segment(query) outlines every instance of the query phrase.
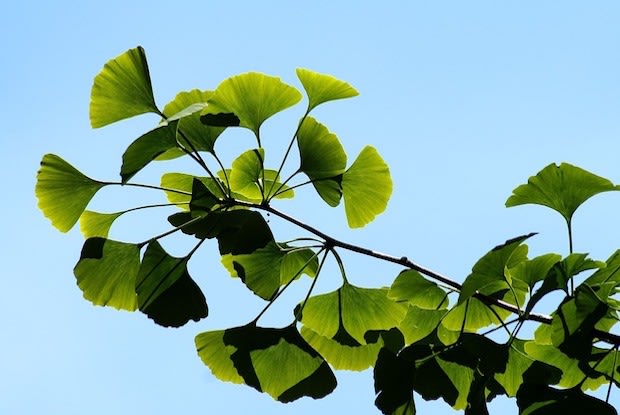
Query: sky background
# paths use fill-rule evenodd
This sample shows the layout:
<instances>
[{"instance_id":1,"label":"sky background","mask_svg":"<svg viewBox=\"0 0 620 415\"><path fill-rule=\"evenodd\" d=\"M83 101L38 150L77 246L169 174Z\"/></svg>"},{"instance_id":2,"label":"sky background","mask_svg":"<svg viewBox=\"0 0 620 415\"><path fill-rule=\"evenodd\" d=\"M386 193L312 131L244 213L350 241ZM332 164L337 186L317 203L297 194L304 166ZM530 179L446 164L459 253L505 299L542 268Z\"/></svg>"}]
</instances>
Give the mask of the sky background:
<instances>
[{"instance_id":1,"label":"sky background","mask_svg":"<svg viewBox=\"0 0 620 415\"><path fill-rule=\"evenodd\" d=\"M180 329L163 329L143 316L95 306L84 300L72 274L83 242L77 227L67 234L58 233L37 209L34 188L39 162L44 153L56 153L93 178L116 181L123 151L134 139L157 124L157 118L148 115L93 131L88 123L88 105L92 80L106 61L139 44L146 49L157 102L162 106L180 91L195 88L211 89L228 76L248 71L262 71L299 87L294 68L305 67L347 80L361 92L359 97L322 106L314 115L342 140L351 162L366 143L374 145L390 166L395 188L388 210L363 230L347 230L343 208L330 209L309 190L292 203L280 203L280 208L341 239L411 260L461 282L480 255L509 238L533 231L540 233L529 242L531 254L568 251L561 217L540 207L503 208L510 191L551 162L569 162L620 183L620 120L620 3L616 1L395 1L229 2L204 0L195 2L119 1L95 2L8 2L0 18L0 114L3 150L2 257L0 316L3 328L0 346L0 414L115 414L376 413L371 370L361 373L337 372L339 387L328 398L283 405L247 387L217 381L196 356L193 338L199 332L245 324L263 307L220 267L213 243L201 251L189 270L206 292L211 317ZM575 250L605 260L619 245L619 194L604 194L588 202L574 217ZM401 269L346 254L347 272L352 283L365 286L388 286ZM303 109L302 104L267 122L263 135L269 160L276 160ZM160 212L120 219L110 237L138 242L164 229ZM95 210L120 210L150 199L161 201L159 193L104 191L93 200ZM306 280L265 319L265 324L285 324L290 321L290 308L308 288ZM253 146L248 134L233 132L220 149L230 155ZM136 181L155 183L162 172L186 166L180 161L170 167L157 165L136 176ZM454 413L443 403L425 403L417 399L419 413ZM272 219L277 239L304 235ZM503 400L490 406L494 413L517 414L515 403ZM335 278L322 278L319 290L333 290L338 278L334 263L328 265ZM186 251L185 240L171 238L165 247L178 254ZM611 402L620 407L620 391L614 390Z\"/></svg>"}]
</instances>

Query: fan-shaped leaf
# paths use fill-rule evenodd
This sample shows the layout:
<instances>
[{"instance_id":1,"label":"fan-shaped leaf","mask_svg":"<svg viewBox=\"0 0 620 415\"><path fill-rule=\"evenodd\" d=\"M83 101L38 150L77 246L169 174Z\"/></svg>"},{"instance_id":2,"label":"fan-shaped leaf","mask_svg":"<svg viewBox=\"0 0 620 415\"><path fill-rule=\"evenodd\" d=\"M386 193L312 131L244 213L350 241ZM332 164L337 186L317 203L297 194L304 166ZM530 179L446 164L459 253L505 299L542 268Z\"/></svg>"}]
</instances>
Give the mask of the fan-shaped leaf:
<instances>
[{"instance_id":1,"label":"fan-shaped leaf","mask_svg":"<svg viewBox=\"0 0 620 415\"><path fill-rule=\"evenodd\" d=\"M300 170L306 174L312 180L331 178L339 175L345 172L347 158L341 143L336 136L332 133L323 125L319 123L312 117L306 117L303 122L297 134L297 139L301 161Z\"/></svg>"},{"instance_id":2,"label":"fan-shaped leaf","mask_svg":"<svg viewBox=\"0 0 620 415\"><path fill-rule=\"evenodd\" d=\"M410 304L425 309L436 310L442 308L446 308L448 305L447 292L440 288L434 283L426 279L418 272L414 270L405 270L399 274L392 284L388 294L388 297L396 301L406 301Z\"/></svg>"},{"instance_id":3,"label":"fan-shaped leaf","mask_svg":"<svg viewBox=\"0 0 620 415\"><path fill-rule=\"evenodd\" d=\"M534 234L529 234L514 238L494 248L482 257L472 268L472 272L464 281L459 297L459 304L461 304L484 287L489 287L492 283L497 291L508 289L512 286L512 282L506 269L514 267L519 263L527 259L528 247L521 244ZM486 289L486 294L493 294L495 293Z\"/></svg>"},{"instance_id":4,"label":"fan-shaped leaf","mask_svg":"<svg viewBox=\"0 0 620 415\"><path fill-rule=\"evenodd\" d=\"M86 240L83 246L80 258L74 269L74 273L77 279L77 284L83 292L85 298L96 305L109 306L134 312L137 306L137 298L135 290L136 279L140 265L139 248L136 244L132 244L95 237Z\"/></svg>"},{"instance_id":5,"label":"fan-shaped leaf","mask_svg":"<svg viewBox=\"0 0 620 415\"><path fill-rule=\"evenodd\" d=\"M353 97L359 95L358 91L354 89L351 85L343 81L337 79L331 75L323 74L306 69L299 68L295 71L305 90L308 97L308 112L320 104L329 101Z\"/></svg>"},{"instance_id":6,"label":"fan-shaped leaf","mask_svg":"<svg viewBox=\"0 0 620 415\"><path fill-rule=\"evenodd\" d=\"M386 415L415 415L415 407L413 398L414 378L415 367L414 363L397 355L388 349L384 348L379 352L376 364L374 368L374 386L377 396L374 404Z\"/></svg>"},{"instance_id":7,"label":"fan-shaped leaf","mask_svg":"<svg viewBox=\"0 0 620 415\"><path fill-rule=\"evenodd\" d=\"M246 384L261 392L267 393L274 398L282 402L289 402L307 396L317 399L323 397L332 392L336 385L336 380L328 365L317 352L307 344L293 325L282 329L264 328L249 325L229 329L212 333L203 333L197 336L196 341L199 354L204 362L219 379L237 382L240 378ZM229 362L232 362L236 374L232 372Z\"/></svg>"},{"instance_id":8,"label":"fan-shaped leaf","mask_svg":"<svg viewBox=\"0 0 620 415\"><path fill-rule=\"evenodd\" d=\"M107 238L110 229L114 221L123 214L126 213L125 211L112 213L102 213L86 210L80 217L80 229L84 237L87 238L96 237Z\"/></svg>"},{"instance_id":9,"label":"fan-shaped leaf","mask_svg":"<svg viewBox=\"0 0 620 415\"><path fill-rule=\"evenodd\" d=\"M161 178L160 185L164 190L165 195L169 202L175 204L180 208L184 210L189 210L192 197L192 192L194 188L194 180L197 179L202 182L212 195L219 199L223 199L224 197L219 187L213 179L209 177L202 177L181 173L165 173Z\"/></svg>"},{"instance_id":10,"label":"fan-shaped leaf","mask_svg":"<svg viewBox=\"0 0 620 415\"><path fill-rule=\"evenodd\" d=\"M217 139L225 128L206 125L200 121L200 113L206 106L207 101L213 96L213 91L203 91L196 89L192 89L194 90L181 92L169 103L164 108L163 112L169 122L178 119L180 120L178 125L177 136L178 141L189 151L195 150L199 151L214 152L214 146ZM160 157L167 159L186 154L182 151L178 149L170 151Z\"/></svg>"},{"instance_id":11,"label":"fan-shaped leaf","mask_svg":"<svg viewBox=\"0 0 620 415\"><path fill-rule=\"evenodd\" d=\"M553 266L561 260L561 255L551 253L536 257L530 260L525 260L520 262L515 266L510 268L507 272L512 280L518 279L524 282L531 290L537 282L542 281L547 275Z\"/></svg>"},{"instance_id":12,"label":"fan-shaped leaf","mask_svg":"<svg viewBox=\"0 0 620 415\"><path fill-rule=\"evenodd\" d=\"M536 204L546 206L558 212L570 223L573 215L577 208L588 199L600 193L619 189L613 183L606 179L567 163L563 163L559 166L553 163L547 166L536 175L529 178L528 183L517 187L506 201L506 206L509 207L526 204Z\"/></svg>"},{"instance_id":13,"label":"fan-shaped leaf","mask_svg":"<svg viewBox=\"0 0 620 415\"><path fill-rule=\"evenodd\" d=\"M150 76L145 53L142 47L137 47L127 51L106 63L101 71L95 78L91 92L90 109L90 120L93 128L101 127L114 122L148 112L160 113L154 100Z\"/></svg>"},{"instance_id":14,"label":"fan-shaped leaf","mask_svg":"<svg viewBox=\"0 0 620 415\"><path fill-rule=\"evenodd\" d=\"M56 228L63 232L69 231L78 220L94 195L99 190L107 184L91 179L83 174L61 158L53 154L46 154L41 161L41 167L37 174L35 193L38 199L38 206L44 214Z\"/></svg>"},{"instance_id":15,"label":"fan-shaped leaf","mask_svg":"<svg viewBox=\"0 0 620 415\"><path fill-rule=\"evenodd\" d=\"M198 321L207 316L208 312L207 304L203 293L190 276L187 269L187 262L189 258L175 258L166 253L157 241L152 241L148 246L139 269L135 289L138 296L138 303L140 310L146 314L158 324L164 326L180 327L190 320Z\"/></svg>"},{"instance_id":16,"label":"fan-shaped leaf","mask_svg":"<svg viewBox=\"0 0 620 415\"><path fill-rule=\"evenodd\" d=\"M137 139L128 147L123 155L123 162L120 174L124 184L139 171L152 161L169 150L177 148L176 136L177 122L173 122L157 128L143 135Z\"/></svg>"},{"instance_id":17,"label":"fan-shaped leaf","mask_svg":"<svg viewBox=\"0 0 620 415\"><path fill-rule=\"evenodd\" d=\"M427 337L435 331L440 323L441 319L446 315L446 310L432 310L420 308L416 306L410 306L406 315L399 327L400 330L404 336L405 342L407 345L412 344Z\"/></svg>"},{"instance_id":18,"label":"fan-shaped leaf","mask_svg":"<svg viewBox=\"0 0 620 415\"><path fill-rule=\"evenodd\" d=\"M388 166L378 153L376 149L367 145L360 153L355 161L343 175L342 182L342 189L344 198L346 215L349 226L353 228L362 227L369 223L379 214L385 210L392 191L392 182Z\"/></svg>"},{"instance_id":19,"label":"fan-shaped leaf","mask_svg":"<svg viewBox=\"0 0 620 415\"><path fill-rule=\"evenodd\" d=\"M237 125L250 129L258 136L259 128L264 121L275 114L299 102L301 95L299 91L293 87L284 83L278 78L254 72L250 72L228 78L219 85L214 92L213 96L209 99L207 107L201 112L201 118L204 123L210 125L222 126L221 115L233 114L239 120ZM226 125L235 125L233 122Z\"/></svg>"}]
</instances>

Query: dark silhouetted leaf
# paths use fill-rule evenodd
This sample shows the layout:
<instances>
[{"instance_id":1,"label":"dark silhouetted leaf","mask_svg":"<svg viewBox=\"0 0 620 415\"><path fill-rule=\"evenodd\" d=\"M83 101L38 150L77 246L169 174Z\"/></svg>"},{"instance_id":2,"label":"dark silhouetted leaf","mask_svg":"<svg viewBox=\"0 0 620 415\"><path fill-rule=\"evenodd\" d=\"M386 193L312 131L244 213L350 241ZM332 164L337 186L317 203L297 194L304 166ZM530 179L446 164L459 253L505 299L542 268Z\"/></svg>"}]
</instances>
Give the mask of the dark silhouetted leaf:
<instances>
[{"instance_id":1,"label":"dark silhouetted leaf","mask_svg":"<svg viewBox=\"0 0 620 415\"><path fill-rule=\"evenodd\" d=\"M573 388L573 389L560 390L547 386L532 384L524 384L519 390L517 394L517 403L520 415L543 415L576 414L617 415L617 411L609 404L601 400L585 394L581 390Z\"/></svg>"},{"instance_id":2,"label":"dark silhouetted leaf","mask_svg":"<svg viewBox=\"0 0 620 415\"><path fill-rule=\"evenodd\" d=\"M415 366L411 361L399 357L394 353L386 349L380 349L374 370L374 385L376 396L375 404L382 413L387 415L398 414L415 414L415 407L413 399L414 376Z\"/></svg>"},{"instance_id":3,"label":"dark silhouetted leaf","mask_svg":"<svg viewBox=\"0 0 620 415\"><path fill-rule=\"evenodd\" d=\"M190 320L198 321L207 316L208 312L207 304L203 293L190 276L187 269L188 258L175 258L166 253L157 241L152 241L148 246L143 258L136 281L136 292L138 296L138 303L139 309L160 325L165 326L179 327L185 324Z\"/></svg>"},{"instance_id":4,"label":"dark silhouetted leaf","mask_svg":"<svg viewBox=\"0 0 620 415\"><path fill-rule=\"evenodd\" d=\"M123 162L120 173L123 183L125 183L138 172L155 159L169 150L177 147L176 136L177 122L174 122L157 128L148 132L137 139L128 147L123 155Z\"/></svg>"}]
</instances>

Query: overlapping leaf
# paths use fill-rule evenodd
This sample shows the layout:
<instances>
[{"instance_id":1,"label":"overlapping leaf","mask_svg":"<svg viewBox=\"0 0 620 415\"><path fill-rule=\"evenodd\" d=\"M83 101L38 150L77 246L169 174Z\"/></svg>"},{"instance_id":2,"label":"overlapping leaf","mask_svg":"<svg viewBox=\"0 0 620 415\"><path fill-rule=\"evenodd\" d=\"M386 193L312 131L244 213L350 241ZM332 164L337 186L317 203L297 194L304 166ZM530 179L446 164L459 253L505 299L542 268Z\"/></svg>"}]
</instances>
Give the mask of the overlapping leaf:
<instances>
[{"instance_id":1,"label":"overlapping leaf","mask_svg":"<svg viewBox=\"0 0 620 415\"><path fill-rule=\"evenodd\" d=\"M231 170L227 171L231 190L241 199L253 202L259 203L272 197L279 198L292 198L295 192L287 186L281 183L277 171L264 169L264 149L253 149L243 153L233 161Z\"/></svg>"},{"instance_id":2,"label":"overlapping leaf","mask_svg":"<svg viewBox=\"0 0 620 415\"><path fill-rule=\"evenodd\" d=\"M374 220L376 216L385 210L392 191L392 182L388 166L374 147L366 146L360 153L352 165L347 169L342 178L342 190L344 199L347 221L350 227L355 228L362 227Z\"/></svg>"},{"instance_id":3,"label":"overlapping leaf","mask_svg":"<svg viewBox=\"0 0 620 415\"><path fill-rule=\"evenodd\" d=\"M298 316L304 327L311 331L301 331L308 342L319 349L325 358L332 364L344 369L357 370L365 369L373 363L381 345L369 346L382 340L381 336L370 339L366 336L368 332L387 330L398 326L406 314L406 305L397 303L389 299L387 295L387 289L369 289L354 286L345 282L342 287L336 291L319 295L309 298ZM351 350L361 346L363 350Z\"/></svg>"},{"instance_id":4,"label":"overlapping leaf","mask_svg":"<svg viewBox=\"0 0 620 415\"><path fill-rule=\"evenodd\" d=\"M448 305L447 292L434 283L425 278L418 272L414 270L405 270L399 274L392 284L388 293L388 297L396 301L405 301L414 306L424 309L434 310L446 308Z\"/></svg>"},{"instance_id":5,"label":"overlapping leaf","mask_svg":"<svg viewBox=\"0 0 620 415\"><path fill-rule=\"evenodd\" d=\"M101 127L137 115L150 112L157 113L159 112L154 100L150 76L144 49L138 46L125 52L117 57L107 62L99 74L95 77L91 92L90 107L90 120L93 128Z\"/></svg>"},{"instance_id":6,"label":"overlapping leaf","mask_svg":"<svg viewBox=\"0 0 620 415\"><path fill-rule=\"evenodd\" d=\"M351 85L346 82L337 79L331 75L323 74L306 69L299 68L295 71L305 90L308 97L308 113L317 106L325 102L352 97L359 95L358 91L354 89Z\"/></svg>"},{"instance_id":7,"label":"overlapping leaf","mask_svg":"<svg viewBox=\"0 0 620 415\"><path fill-rule=\"evenodd\" d=\"M293 87L284 83L278 78L255 72L249 72L226 79L215 90L213 96L209 99L207 107L201 113L201 119L206 125L223 126L237 126L245 127L253 131L258 136L260 127L264 121L279 112L297 103L301 98L301 93Z\"/></svg>"},{"instance_id":8,"label":"overlapping leaf","mask_svg":"<svg viewBox=\"0 0 620 415\"><path fill-rule=\"evenodd\" d=\"M600 193L619 189L613 183L606 179L567 163L563 163L559 166L553 163L547 166L536 175L529 178L528 183L517 187L506 201L506 206L509 207L526 204L534 204L546 206L558 212L570 223L573 215L577 208L591 197Z\"/></svg>"},{"instance_id":9,"label":"overlapping leaf","mask_svg":"<svg viewBox=\"0 0 620 415\"><path fill-rule=\"evenodd\" d=\"M206 125L200 121L200 113L206 106L208 101L213 95L213 91L205 91L197 89L178 93L174 99L165 106L163 112L169 122L179 119L177 134L178 142L182 145L189 151L195 150L199 151L214 152L214 144L225 128ZM169 159L177 156L184 155L183 151L178 149L171 150L157 158L159 159Z\"/></svg>"},{"instance_id":10,"label":"overlapping leaf","mask_svg":"<svg viewBox=\"0 0 620 415\"><path fill-rule=\"evenodd\" d=\"M179 327L185 324L190 320L198 321L207 316L208 312L207 304L204 295L198 286L190 276L187 269L188 258L176 258L169 255L156 240L148 244L137 276L135 289L138 296L138 305L140 310L160 325L170 327Z\"/></svg>"},{"instance_id":11,"label":"overlapping leaf","mask_svg":"<svg viewBox=\"0 0 620 415\"><path fill-rule=\"evenodd\" d=\"M269 395L281 402L290 402L305 396L316 398L321 398L332 392L336 385L336 380L327 363L301 336L293 325L280 329L256 327L254 324L220 331L199 334L196 338L196 345L200 356L204 363L209 366L215 376L222 380L243 383Z\"/></svg>"},{"instance_id":12,"label":"overlapping leaf","mask_svg":"<svg viewBox=\"0 0 620 415\"><path fill-rule=\"evenodd\" d=\"M288 283L292 278L297 278L303 273L314 276L318 267L318 261L311 250L290 250L285 244L281 245L271 240L267 245L250 253L237 255L227 254L222 257L222 263L233 277L239 277L249 289L262 298L267 300L271 299L281 286Z\"/></svg>"},{"instance_id":13,"label":"overlapping leaf","mask_svg":"<svg viewBox=\"0 0 620 415\"><path fill-rule=\"evenodd\" d=\"M46 154L41 161L41 167L37 174L35 191L38 201L38 207L57 229L63 232L69 231L78 220L97 191L107 184L91 179L83 174L61 158L53 154Z\"/></svg>"},{"instance_id":14,"label":"overlapping leaf","mask_svg":"<svg viewBox=\"0 0 620 415\"><path fill-rule=\"evenodd\" d=\"M84 297L96 305L109 306L119 309L134 311L137 306L137 296L135 291L136 281L140 265L139 247L135 244L127 243L96 237L85 240L80 258L74 269L74 273L77 279L77 284L83 292Z\"/></svg>"},{"instance_id":15,"label":"overlapping leaf","mask_svg":"<svg viewBox=\"0 0 620 415\"><path fill-rule=\"evenodd\" d=\"M98 237L107 238L110 229L115 220L126 212L125 211L110 213L103 213L85 210L80 217L80 230L85 238Z\"/></svg>"},{"instance_id":16,"label":"overlapping leaf","mask_svg":"<svg viewBox=\"0 0 620 415\"><path fill-rule=\"evenodd\" d=\"M161 176L160 186L164 189L165 195L169 202L175 204L180 208L184 210L188 210L191 209L189 205L192 199L192 193L194 186L194 180L197 179L201 181L209 191L211 194L220 199L224 197L219 187L213 179L209 177L194 176L189 174L179 173L167 173Z\"/></svg>"},{"instance_id":17,"label":"overlapping leaf","mask_svg":"<svg viewBox=\"0 0 620 415\"><path fill-rule=\"evenodd\" d=\"M547 386L534 384L524 384L520 389L517 395L517 404L519 408L519 413L523 415L542 415L575 414L618 415L616 409L608 403L591 396L587 395L577 388L567 389L558 389Z\"/></svg>"}]
</instances>

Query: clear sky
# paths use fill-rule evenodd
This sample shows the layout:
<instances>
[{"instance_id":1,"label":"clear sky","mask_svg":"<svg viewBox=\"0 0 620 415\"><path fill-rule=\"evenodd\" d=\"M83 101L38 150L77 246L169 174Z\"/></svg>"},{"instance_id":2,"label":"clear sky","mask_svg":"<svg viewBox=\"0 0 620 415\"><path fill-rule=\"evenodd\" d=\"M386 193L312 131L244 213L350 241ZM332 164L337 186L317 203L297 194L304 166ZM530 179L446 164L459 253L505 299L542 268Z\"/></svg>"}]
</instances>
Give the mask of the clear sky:
<instances>
[{"instance_id":1,"label":"clear sky","mask_svg":"<svg viewBox=\"0 0 620 415\"><path fill-rule=\"evenodd\" d=\"M491 247L509 238L533 231L541 233L529 243L532 254L568 251L561 217L538 207L503 208L512 189L551 162L567 161L620 183L620 3L616 1L311 1L177 1L38 2L24 0L4 4L0 27L0 114L3 146L2 181L5 192L1 209L3 220L0 314L3 328L0 346L0 414L115 414L376 413L371 372L356 373L338 372L339 386L334 394L321 401L303 399L286 407L247 387L218 382L196 356L193 339L198 332L247 323L260 307L220 266L212 244L191 270L206 292L211 317L178 330L158 327L139 313L131 314L94 306L83 299L72 274L83 240L77 228L65 235L56 231L37 209L34 194L35 175L43 153L57 153L92 177L107 180L117 179L123 148L158 121L145 116L99 130L89 128L88 101L93 78L108 59L140 44L146 49L157 100L162 106L180 90L214 87L227 76L251 70L267 72L299 87L294 68L305 67L346 79L360 91L360 97L323 106L315 115L342 139L351 161L365 144L374 144L391 167L395 191L387 211L366 229L347 230L342 208L330 209L311 196L279 207L344 240L410 259L462 282L474 262ZM605 260L620 244L619 194L605 194L591 201L575 216L575 249ZM346 255L350 280L364 286L387 286L401 269ZM161 228L151 217L120 221L111 236L135 241ZM296 108L266 124L267 142L284 142L302 108ZM111 192L100 195L92 202L104 211L128 207L125 193ZM418 400L419 413L453 413L444 403L425 404ZM517 413L514 403L500 402L491 407L497 414ZM271 317L273 325L291 319L285 306ZM230 141L236 151L250 147L250 140L241 136ZM138 178L156 183L161 170L156 166ZM298 231L275 224L281 235L302 235ZM613 392L612 402L620 407L620 391Z\"/></svg>"}]
</instances>

